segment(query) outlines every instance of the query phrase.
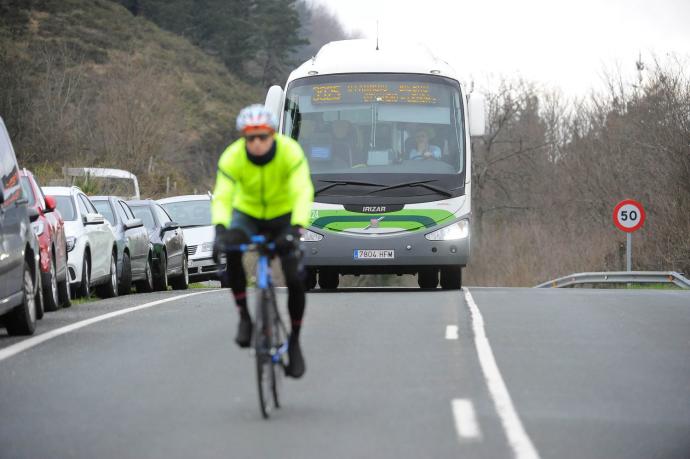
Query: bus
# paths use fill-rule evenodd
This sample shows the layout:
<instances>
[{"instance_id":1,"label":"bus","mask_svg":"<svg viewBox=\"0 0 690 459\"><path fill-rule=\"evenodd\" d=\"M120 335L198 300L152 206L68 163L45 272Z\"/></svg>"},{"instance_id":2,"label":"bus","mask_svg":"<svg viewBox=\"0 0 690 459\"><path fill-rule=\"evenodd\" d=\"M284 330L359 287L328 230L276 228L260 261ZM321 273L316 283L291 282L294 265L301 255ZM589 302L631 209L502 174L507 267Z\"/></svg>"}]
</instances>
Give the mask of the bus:
<instances>
[{"instance_id":1,"label":"bus","mask_svg":"<svg viewBox=\"0 0 690 459\"><path fill-rule=\"evenodd\" d=\"M416 275L420 289L459 289L462 285L462 269L467 265L470 254L471 200L471 136L484 135L484 97L465 91L453 69L422 45L379 46L374 40L359 39L332 42L323 46L315 56L291 72L285 87L273 86L268 90L265 104L280 119L280 132L297 140L301 145L309 162L315 193L310 226L303 236L308 288L337 289L341 275L387 274Z\"/></svg>"}]
</instances>

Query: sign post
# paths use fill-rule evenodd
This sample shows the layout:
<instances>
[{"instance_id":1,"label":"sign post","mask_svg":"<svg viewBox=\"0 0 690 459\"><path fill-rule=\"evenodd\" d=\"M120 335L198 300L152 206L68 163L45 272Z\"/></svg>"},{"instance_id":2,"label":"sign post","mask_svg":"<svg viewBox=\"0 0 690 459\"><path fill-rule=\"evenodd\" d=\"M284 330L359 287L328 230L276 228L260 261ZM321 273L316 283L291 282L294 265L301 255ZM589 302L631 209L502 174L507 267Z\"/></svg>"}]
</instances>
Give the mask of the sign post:
<instances>
[{"instance_id":1,"label":"sign post","mask_svg":"<svg viewBox=\"0 0 690 459\"><path fill-rule=\"evenodd\" d=\"M638 202L632 199L628 199L618 203L615 207L613 213L613 220L615 225L618 229L627 233L626 256L626 267L628 272L632 271L632 233L641 228L645 221L646 215L642 205Z\"/></svg>"}]
</instances>

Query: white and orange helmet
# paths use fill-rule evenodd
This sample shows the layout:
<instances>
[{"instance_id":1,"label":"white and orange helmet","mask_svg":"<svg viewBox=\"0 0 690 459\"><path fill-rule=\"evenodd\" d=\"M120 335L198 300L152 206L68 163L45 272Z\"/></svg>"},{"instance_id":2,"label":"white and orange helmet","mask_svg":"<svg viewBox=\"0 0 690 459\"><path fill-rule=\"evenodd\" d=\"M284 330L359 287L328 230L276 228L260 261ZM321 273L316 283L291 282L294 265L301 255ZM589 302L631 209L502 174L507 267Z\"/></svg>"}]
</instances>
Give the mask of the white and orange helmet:
<instances>
[{"instance_id":1,"label":"white and orange helmet","mask_svg":"<svg viewBox=\"0 0 690 459\"><path fill-rule=\"evenodd\" d=\"M268 129L273 131L277 131L278 124L277 120L273 113L264 105L260 104L253 104L242 109L239 114L236 121L236 127L239 132L244 132L256 129Z\"/></svg>"}]
</instances>

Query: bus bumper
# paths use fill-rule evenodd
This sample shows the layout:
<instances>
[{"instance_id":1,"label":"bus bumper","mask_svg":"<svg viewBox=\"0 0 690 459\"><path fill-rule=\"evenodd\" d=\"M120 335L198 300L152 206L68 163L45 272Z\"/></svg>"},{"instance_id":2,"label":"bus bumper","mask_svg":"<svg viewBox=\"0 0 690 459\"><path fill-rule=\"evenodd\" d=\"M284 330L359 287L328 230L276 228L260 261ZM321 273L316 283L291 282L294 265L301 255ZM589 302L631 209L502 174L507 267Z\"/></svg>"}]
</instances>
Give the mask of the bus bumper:
<instances>
[{"instance_id":1,"label":"bus bumper","mask_svg":"<svg viewBox=\"0 0 690 459\"><path fill-rule=\"evenodd\" d=\"M462 239L439 241L430 241L424 236L433 230L406 233L362 235L324 231L318 231L324 237L319 241L303 242L306 268L317 269L321 267L336 268L340 274L415 274L421 269L431 267L456 266L464 266L468 263L470 251L470 235ZM380 251L379 250L393 251L394 258L377 259L371 258L356 258L355 254L360 250Z\"/></svg>"}]
</instances>

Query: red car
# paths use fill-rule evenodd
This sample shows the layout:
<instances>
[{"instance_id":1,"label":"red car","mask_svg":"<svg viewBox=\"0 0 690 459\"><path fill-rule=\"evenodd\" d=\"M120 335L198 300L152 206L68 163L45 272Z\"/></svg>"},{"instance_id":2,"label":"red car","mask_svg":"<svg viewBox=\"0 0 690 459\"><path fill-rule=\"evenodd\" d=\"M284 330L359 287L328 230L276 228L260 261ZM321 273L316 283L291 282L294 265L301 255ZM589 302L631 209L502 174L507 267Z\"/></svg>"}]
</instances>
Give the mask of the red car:
<instances>
[{"instance_id":1,"label":"red car","mask_svg":"<svg viewBox=\"0 0 690 459\"><path fill-rule=\"evenodd\" d=\"M43 309L47 311L56 311L61 305L67 307L71 305L67 267L67 253L64 221L56 206L55 198L44 195L36 180L30 171L23 169L20 173L20 178L23 190L29 202L29 207L35 208L39 212L39 217L32 225L38 240L40 249L40 259L41 283L43 287Z\"/></svg>"}]
</instances>

